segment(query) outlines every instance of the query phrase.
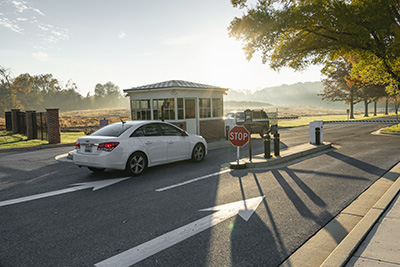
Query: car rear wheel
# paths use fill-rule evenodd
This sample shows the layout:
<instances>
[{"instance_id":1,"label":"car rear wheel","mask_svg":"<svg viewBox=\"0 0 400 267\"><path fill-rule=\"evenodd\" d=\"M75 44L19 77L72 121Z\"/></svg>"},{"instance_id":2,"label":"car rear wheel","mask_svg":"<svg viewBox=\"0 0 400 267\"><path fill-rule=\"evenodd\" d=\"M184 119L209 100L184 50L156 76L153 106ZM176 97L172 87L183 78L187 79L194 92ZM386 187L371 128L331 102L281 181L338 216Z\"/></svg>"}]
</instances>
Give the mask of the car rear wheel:
<instances>
[{"instance_id":1,"label":"car rear wheel","mask_svg":"<svg viewBox=\"0 0 400 267\"><path fill-rule=\"evenodd\" d=\"M192 160L196 162L199 162L203 160L205 156L205 148L203 144L199 143L197 144L196 144L193 150L192 155Z\"/></svg>"},{"instance_id":2,"label":"car rear wheel","mask_svg":"<svg viewBox=\"0 0 400 267\"><path fill-rule=\"evenodd\" d=\"M92 167L88 167L89 170L93 172L101 172L105 170L105 168L98 168Z\"/></svg>"},{"instance_id":3,"label":"car rear wheel","mask_svg":"<svg viewBox=\"0 0 400 267\"><path fill-rule=\"evenodd\" d=\"M142 174L147 167L147 159L146 157L143 153L139 152L134 152L129 158L127 163L126 170L131 176L137 176Z\"/></svg>"}]
</instances>

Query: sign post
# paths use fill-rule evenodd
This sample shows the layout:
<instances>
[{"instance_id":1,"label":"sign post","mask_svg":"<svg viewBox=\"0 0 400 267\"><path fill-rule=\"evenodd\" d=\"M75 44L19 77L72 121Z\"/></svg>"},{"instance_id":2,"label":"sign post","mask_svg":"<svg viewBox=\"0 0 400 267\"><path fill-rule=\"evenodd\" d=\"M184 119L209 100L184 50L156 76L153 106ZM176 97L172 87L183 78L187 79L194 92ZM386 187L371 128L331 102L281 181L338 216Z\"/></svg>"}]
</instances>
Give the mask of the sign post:
<instances>
[{"instance_id":1,"label":"sign post","mask_svg":"<svg viewBox=\"0 0 400 267\"><path fill-rule=\"evenodd\" d=\"M246 109L244 112L244 125L249 131L250 132L250 125L253 123L253 111L249 109ZM252 151L251 136L251 132L249 136L249 157L250 163L252 160Z\"/></svg>"},{"instance_id":2,"label":"sign post","mask_svg":"<svg viewBox=\"0 0 400 267\"><path fill-rule=\"evenodd\" d=\"M244 162L240 162L239 160L240 152L240 148L249 142L250 134L246 128L242 126L234 126L229 132L229 140L232 144L233 146L237 147L237 161L229 164L232 169L242 169L246 168L246 166Z\"/></svg>"}]
</instances>

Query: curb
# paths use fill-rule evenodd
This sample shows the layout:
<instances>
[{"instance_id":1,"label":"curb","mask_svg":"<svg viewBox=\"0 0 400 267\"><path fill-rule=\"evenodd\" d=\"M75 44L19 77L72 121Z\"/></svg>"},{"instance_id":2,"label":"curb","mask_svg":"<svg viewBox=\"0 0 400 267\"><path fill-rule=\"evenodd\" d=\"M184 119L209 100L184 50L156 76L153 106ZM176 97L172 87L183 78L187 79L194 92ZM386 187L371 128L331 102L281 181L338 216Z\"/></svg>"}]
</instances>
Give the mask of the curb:
<instances>
[{"instance_id":1,"label":"curb","mask_svg":"<svg viewBox=\"0 0 400 267\"><path fill-rule=\"evenodd\" d=\"M359 222L350 232L338 245L332 252L325 261L320 265L324 267L333 266L344 266L351 258L367 236L378 220L383 215L397 195L400 191L400 178L398 177L397 179L390 187L386 192L375 204ZM390 170L397 169L400 174L400 162Z\"/></svg>"},{"instance_id":2,"label":"curb","mask_svg":"<svg viewBox=\"0 0 400 267\"><path fill-rule=\"evenodd\" d=\"M50 144L34 146L24 147L8 148L0 149L0 153L6 152L23 151L39 150L42 149L52 148L61 147L72 146L76 143L62 143L60 144Z\"/></svg>"},{"instance_id":3,"label":"curb","mask_svg":"<svg viewBox=\"0 0 400 267\"><path fill-rule=\"evenodd\" d=\"M297 146L292 148L292 151L307 146L311 147L310 149L300 150L299 152L295 152L290 154L290 151L284 151L282 156L277 157L273 157L269 159L264 159L263 154L258 155L254 157L256 161L258 156L259 160L261 157L261 162L250 162L247 157L247 159L244 159L246 163L246 167L249 168L260 168L269 167L274 165L278 165L293 160L303 157L308 156L315 153L332 148L332 144L330 143L325 143L322 145L317 145L305 144Z\"/></svg>"}]
</instances>

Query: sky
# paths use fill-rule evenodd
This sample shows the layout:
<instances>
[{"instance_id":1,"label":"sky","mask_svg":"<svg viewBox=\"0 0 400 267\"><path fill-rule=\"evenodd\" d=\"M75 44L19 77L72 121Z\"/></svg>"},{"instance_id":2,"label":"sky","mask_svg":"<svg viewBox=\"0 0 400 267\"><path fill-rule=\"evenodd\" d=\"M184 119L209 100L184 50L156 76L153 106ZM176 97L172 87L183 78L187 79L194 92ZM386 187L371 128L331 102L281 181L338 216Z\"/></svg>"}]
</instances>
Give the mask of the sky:
<instances>
[{"instance_id":1,"label":"sky","mask_svg":"<svg viewBox=\"0 0 400 267\"><path fill-rule=\"evenodd\" d=\"M255 55L251 61L247 61L244 54L241 41L229 37L227 29L234 17L241 17L244 11L233 7L228 0L117 0L113 1L95 0L70 0L66 1L48 0L0 0L0 65L11 70L13 78L23 73L34 75L49 73L65 84L70 80L76 84L79 92L85 97L89 92L93 95L95 85L99 83L103 84L110 81L123 89L171 80L182 80L240 90L256 91L267 87L311 81L321 81L320 67L314 66L298 73L286 67L278 72L271 70L267 64L262 64L260 55Z\"/></svg>"}]
</instances>

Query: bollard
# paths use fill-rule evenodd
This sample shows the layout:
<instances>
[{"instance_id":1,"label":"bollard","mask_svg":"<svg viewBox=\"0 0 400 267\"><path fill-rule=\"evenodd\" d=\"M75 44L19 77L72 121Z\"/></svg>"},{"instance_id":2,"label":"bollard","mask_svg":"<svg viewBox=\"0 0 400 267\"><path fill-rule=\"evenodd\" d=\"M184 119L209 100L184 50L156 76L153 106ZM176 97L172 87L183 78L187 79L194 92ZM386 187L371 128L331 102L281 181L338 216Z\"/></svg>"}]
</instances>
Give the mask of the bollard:
<instances>
[{"instance_id":1,"label":"bollard","mask_svg":"<svg viewBox=\"0 0 400 267\"><path fill-rule=\"evenodd\" d=\"M266 133L263 135L264 143L264 158L271 158L270 139L270 137L268 133Z\"/></svg>"},{"instance_id":2,"label":"bollard","mask_svg":"<svg viewBox=\"0 0 400 267\"><path fill-rule=\"evenodd\" d=\"M320 128L317 127L315 130L315 135L316 145L320 145L321 144L320 139L321 141L320 137L321 131L320 133Z\"/></svg>"},{"instance_id":3,"label":"bollard","mask_svg":"<svg viewBox=\"0 0 400 267\"><path fill-rule=\"evenodd\" d=\"M279 146L280 140L280 135L281 134L278 133L274 134L274 156L276 157L280 155L280 144Z\"/></svg>"}]
</instances>

